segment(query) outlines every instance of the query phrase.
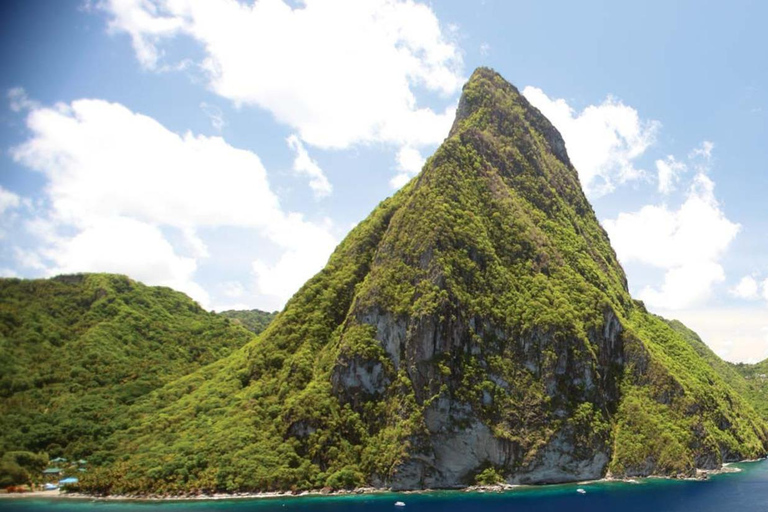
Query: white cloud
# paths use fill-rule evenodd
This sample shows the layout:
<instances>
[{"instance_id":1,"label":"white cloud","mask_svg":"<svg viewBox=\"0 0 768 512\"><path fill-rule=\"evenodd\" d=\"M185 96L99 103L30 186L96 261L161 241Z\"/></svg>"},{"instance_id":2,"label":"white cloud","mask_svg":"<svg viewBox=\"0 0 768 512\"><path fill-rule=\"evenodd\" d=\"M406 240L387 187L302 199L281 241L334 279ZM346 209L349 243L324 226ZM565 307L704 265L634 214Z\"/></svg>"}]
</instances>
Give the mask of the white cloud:
<instances>
[{"instance_id":1,"label":"white cloud","mask_svg":"<svg viewBox=\"0 0 768 512\"><path fill-rule=\"evenodd\" d=\"M9 268L2 267L4 268L0 268L0 277L7 278L18 278L20 277L18 273L14 270Z\"/></svg>"},{"instance_id":2,"label":"white cloud","mask_svg":"<svg viewBox=\"0 0 768 512\"><path fill-rule=\"evenodd\" d=\"M730 294L738 298L750 300L759 299L759 286L757 281L751 276L745 276L740 281L740 282L729 291Z\"/></svg>"},{"instance_id":3,"label":"white cloud","mask_svg":"<svg viewBox=\"0 0 768 512\"><path fill-rule=\"evenodd\" d=\"M609 96L601 105L590 105L580 112L576 112L564 99L551 99L539 88L528 86L523 91L524 96L550 120L563 136L570 157L579 174L583 188L589 196L598 197L614 190L616 185L641 178L645 172L634 167L634 160L641 156L654 141L660 125L657 121L647 121L641 120L636 110Z\"/></svg>"},{"instance_id":4,"label":"white cloud","mask_svg":"<svg viewBox=\"0 0 768 512\"><path fill-rule=\"evenodd\" d=\"M674 310L678 310L701 304L711 296L713 285L725 281L725 272L719 263L708 261L692 261L683 265L668 269L664 277L664 282L659 289L648 285L640 292L639 297L652 307Z\"/></svg>"},{"instance_id":5,"label":"white cloud","mask_svg":"<svg viewBox=\"0 0 768 512\"><path fill-rule=\"evenodd\" d=\"M762 295L765 300L768 301L768 279L765 279L762 283L761 287L762 291Z\"/></svg>"},{"instance_id":6,"label":"white cloud","mask_svg":"<svg viewBox=\"0 0 768 512\"><path fill-rule=\"evenodd\" d=\"M709 347L724 359L735 362L747 362L754 363L768 358L768 308L747 308L739 309L717 308L705 308L682 311L661 310L657 312L667 318L680 320L688 327L696 332Z\"/></svg>"},{"instance_id":7,"label":"white cloud","mask_svg":"<svg viewBox=\"0 0 768 512\"><path fill-rule=\"evenodd\" d=\"M25 90L20 87L16 87L9 90L7 94L10 108L13 112L19 112L39 107L37 102L30 100Z\"/></svg>"},{"instance_id":8,"label":"white cloud","mask_svg":"<svg viewBox=\"0 0 768 512\"><path fill-rule=\"evenodd\" d=\"M223 295L228 298L233 299L243 297L246 293L245 288L241 282L237 281L226 281L228 282L221 283L220 287Z\"/></svg>"},{"instance_id":9,"label":"white cloud","mask_svg":"<svg viewBox=\"0 0 768 512\"><path fill-rule=\"evenodd\" d=\"M218 107L214 105L209 104L205 102L201 102L200 105L201 110L209 117L212 126L218 133L222 130L226 124L222 110Z\"/></svg>"},{"instance_id":10,"label":"white cloud","mask_svg":"<svg viewBox=\"0 0 768 512\"><path fill-rule=\"evenodd\" d=\"M426 160L416 148L405 146L399 150L396 158L398 174L390 180L390 184L393 188L398 189L404 185L414 176L420 172Z\"/></svg>"},{"instance_id":11,"label":"white cloud","mask_svg":"<svg viewBox=\"0 0 768 512\"><path fill-rule=\"evenodd\" d=\"M671 210L665 205L659 206L649 205L633 213L621 213L616 219L604 221L604 225L610 236L613 245L622 263L638 262L666 270L664 282L660 288L648 286L638 295L652 307L673 310L689 307L704 302L710 295L713 285L724 280L725 274L719 261L740 229L739 225L727 219L714 195L714 184L705 174L698 174L688 192L687 198L678 210Z\"/></svg>"},{"instance_id":12,"label":"white cloud","mask_svg":"<svg viewBox=\"0 0 768 512\"><path fill-rule=\"evenodd\" d=\"M268 237L282 247L287 248L273 265L258 259L252 263L252 270L256 279L256 286L258 293L273 297L272 302L267 306L269 310L279 309L290 296L313 275L324 267L336 244L335 240L329 233L331 226L329 220L322 229L304 222L299 214L290 214L283 224L268 227ZM301 268L302 272L296 270Z\"/></svg>"},{"instance_id":13,"label":"white cloud","mask_svg":"<svg viewBox=\"0 0 768 512\"><path fill-rule=\"evenodd\" d=\"M98 100L78 100L67 106L34 110L28 115L27 124L34 136L11 151L15 160L44 174L48 180L46 189L58 218L77 225L93 217L122 215L180 228L209 225L264 225L279 221L282 215L277 197L269 189L266 172L257 156L251 152L234 148L218 137L195 136L191 133L180 135L170 131L150 117L134 113L122 105Z\"/></svg>"},{"instance_id":14,"label":"white cloud","mask_svg":"<svg viewBox=\"0 0 768 512\"><path fill-rule=\"evenodd\" d=\"M199 236L194 227L190 226L181 228L181 232L182 238L186 247L193 257L198 259L210 257L207 245L205 243Z\"/></svg>"},{"instance_id":15,"label":"white cloud","mask_svg":"<svg viewBox=\"0 0 768 512\"><path fill-rule=\"evenodd\" d=\"M132 43L138 59L145 68L155 69L163 53L155 46L161 38L171 36L181 31L182 27L182 21L172 16L160 16L158 7L150 0L112 0L105 4L97 4L98 7L107 8L113 13L114 17L109 23L109 30L116 32L127 32L131 37Z\"/></svg>"},{"instance_id":16,"label":"white cloud","mask_svg":"<svg viewBox=\"0 0 768 512\"><path fill-rule=\"evenodd\" d=\"M48 267L43 261L41 255L37 252L19 247L15 247L14 250L15 254L15 258L19 265L26 268L38 271L47 271Z\"/></svg>"},{"instance_id":17,"label":"white cloud","mask_svg":"<svg viewBox=\"0 0 768 512\"><path fill-rule=\"evenodd\" d=\"M14 209L20 206L22 203L20 196L0 186L0 215L3 215L6 211Z\"/></svg>"},{"instance_id":18,"label":"white cloud","mask_svg":"<svg viewBox=\"0 0 768 512\"><path fill-rule=\"evenodd\" d=\"M418 145L439 143L447 134L453 118L453 107L441 113L417 105L414 86L446 96L457 92L464 81L460 73L462 62L460 50L450 41L451 31L443 31L431 7L408 0L340 0L334 1L306 0L296 9L281 0L260 0L250 4L228 0L109 0L101 6L109 13L111 29L130 34L139 62L153 70L162 59L162 45L182 33L200 43L206 53L202 65L212 91L238 104L255 105L268 110L281 122L295 129L303 141L321 148L344 148L356 143L375 142Z\"/></svg>"},{"instance_id":19,"label":"white cloud","mask_svg":"<svg viewBox=\"0 0 768 512\"><path fill-rule=\"evenodd\" d=\"M16 161L44 174L47 180L45 190L50 209L46 218L30 223L30 231L46 242L49 250L22 255L28 266L55 271L107 270L124 272L153 284L174 284L204 301L205 297L193 280L198 260L208 256L207 246L198 234L199 227L234 226L254 229L286 254L307 251L313 256L294 261L291 271L294 280L302 281L320 269L336 243L328 224L309 223L301 215L283 211L268 182L266 171L254 153L232 147L221 138L172 133L152 118L132 112L122 105L98 100L81 100L54 108L39 108L30 112L26 121L32 137L11 151ZM177 230L190 257L181 257L163 235L159 227ZM130 237L124 245L109 237L109 229L126 231ZM284 286L270 303L285 301L293 291ZM131 242L137 247L147 246L151 253L127 250ZM107 269L107 262L114 257L117 264ZM101 247L98 240L113 246Z\"/></svg>"},{"instance_id":20,"label":"white cloud","mask_svg":"<svg viewBox=\"0 0 768 512\"><path fill-rule=\"evenodd\" d=\"M123 217L109 217L104 219L97 220L73 237L55 244L46 254L55 264L46 271L50 275L80 272L84 271L121 273L149 284L167 286L186 293L206 307L211 301L206 291L194 281L194 274L197 267L196 259L178 256L174 249L158 228L147 223Z\"/></svg>"},{"instance_id":21,"label":"white cloud","mask_svg":"<svg viewBox=\"0 0 768 512\"><path fill-rule=\"evenodd\" d=\"M680 174L687 170L685 163L677 161L674 156L668 155L665 159L656 160L655 165L656 165L658 180L658 191L664 194L669 194L674 191L679 180Z\"/></svg>"},{"instance_id":22,"label":"white cloud","mask_svg":"<svg viewBox=\"0 0 768 512\"><path fill-rule=\"evenodd\" d=\"M315 197L319 198L327 196L332 193L332 187L323 171L315 161L311 159L306 149L299 139L296 135L291 135L286 139L289 146L296 154L293 164L293 169L297 174L304 175L310 178L309 186L312 190Z\"/></svg>"},{"instance_id":23,"label":"white cloud","mask_svg":"<svg viewBox=\"0 0 768 512\"><path fill-rule=\"evenodd\" d=\"M691 158L695 158L700 157L707 161L711 159L712 155L712 151L714 148L714 143L710 141L703 141L700 146L692 150L689 156Z\"/></svg>"}]
</instances>

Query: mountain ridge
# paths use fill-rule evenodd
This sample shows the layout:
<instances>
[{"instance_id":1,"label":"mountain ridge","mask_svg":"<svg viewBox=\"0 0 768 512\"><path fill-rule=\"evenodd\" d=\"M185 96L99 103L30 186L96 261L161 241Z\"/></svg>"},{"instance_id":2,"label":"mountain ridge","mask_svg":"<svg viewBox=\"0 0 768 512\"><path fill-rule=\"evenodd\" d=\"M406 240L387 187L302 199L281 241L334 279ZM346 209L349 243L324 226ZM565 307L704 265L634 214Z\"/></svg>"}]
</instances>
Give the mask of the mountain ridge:
<instances>
[{"instance_id":1,"label":"mountain ridge","mask_svg":"<svg viewBox=\"0 0 768 512\"><path fill-rule=\"evenodd\" d=\"M613 476L695 475L697 468L716 468L725 462L764 455L768 446L767 424L680 332L633 300L621 265L583 192L558 131L495 71L480 67L465 85L452 131L418 175L393 196L381 202L336 248L324 269L304 284L262 334L228 356L143 396L130 408L130 428L114 432L98 455L104 466L83 478L81 488L92 493L161 493L258 491L369 486L395 489L456 488L479 482L556 483Z\"/></svg>"},{"instance_id":2,"label":"mountain ridge","mask_svg":"<svg viewBox=\"0 0 768 512\"><path fill-rule=\"evenodd\" d=\"M74 274L34 280L0 279L0 427L0 453L16 451L47 452L51 458L65 456L72 460L91 457L113 430L122 429L125 411L142 397L165 384L228 355L255 335L232 324L227 319L205 311L185 294L163 287L148 287L125 276L109 274Z\"/></svg>"},{"instance_id":3,"label":"mountain ridge","mask_svg":"<svg viewBox=\"0 0 768 512\"><path fill-rule=\"evenodd\" d=\"M225 360L184 395L173 384L155 394L153 405L177 427L164 433L162 447L152 433L162 428L147 414L148 424L116 436L116 444L132 455L109 469L97 483L85 482L87 489L106 492L197 489L262 490L370 485L398 489L453 487L471 484L482 473L512 483L549 483L599 478L605 475L694 474L697 467L714 468L723 462L765 453L766 424L669 325L651 316L629 296L624 272L581 187L555 128L495 71L479 68L464 87L458 115L449 137L426 163L421 173L358 225L333 253L326 267L299 290L260 338ZM196 439L204 465L180 454L185 439ZM196 417L192 410L212 407L226 414L218 419ZM172 467L155 467L157 459L174 457L183 474ZM141 483L127 482L123 474L143 475ZM171 404L161 394L181 398Z\"/></svg>"}]
</instances>

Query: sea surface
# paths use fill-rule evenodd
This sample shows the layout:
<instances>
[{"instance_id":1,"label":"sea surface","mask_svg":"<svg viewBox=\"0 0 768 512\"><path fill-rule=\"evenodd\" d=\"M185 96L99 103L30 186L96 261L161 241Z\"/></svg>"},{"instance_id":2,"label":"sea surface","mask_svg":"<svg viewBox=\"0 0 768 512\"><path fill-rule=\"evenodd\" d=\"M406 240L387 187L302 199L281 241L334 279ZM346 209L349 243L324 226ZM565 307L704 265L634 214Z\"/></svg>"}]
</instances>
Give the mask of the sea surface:
<instances>
[{"instance_id":1,"label":"sea surface","mask_svg":"<svg viewBox=\"0 0 768 512\"><path fill-rule=\"evenodd\" d=\"M471 511L494 512L581 512L723 512L768 512L768 460L735 465L742 472L717 475L705 481L685 481L654 479L643 479L637 483L601 482L582 484L518 488L503 493L446 491L423 493L389 493L370 495L301 497L196 501L108 501L24 498L18 499L0 499L0 510L12 512L218 512L437 512L467 512ZM403 502L405 507L394 506L397 501Z\"/></svg>"}]
</instances>

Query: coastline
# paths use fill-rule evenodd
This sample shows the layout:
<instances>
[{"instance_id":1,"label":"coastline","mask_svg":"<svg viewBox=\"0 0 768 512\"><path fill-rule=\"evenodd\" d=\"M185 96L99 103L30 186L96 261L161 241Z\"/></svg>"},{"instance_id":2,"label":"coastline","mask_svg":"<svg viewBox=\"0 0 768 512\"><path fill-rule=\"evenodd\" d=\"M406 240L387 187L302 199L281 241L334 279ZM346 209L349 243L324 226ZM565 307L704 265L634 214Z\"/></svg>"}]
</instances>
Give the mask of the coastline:
<instances>
[{"instance_id":1,"label":"coastline","mask_svg":"<svg viewBox=\"0 0 768 512\"><path fill-rule=\"evenodd\" d=\"M695 477L682 477L655 475L643 477L633 477L619 478L608 476L599 479L551 484L536 484L526 485L502 483L491 485L479 485L448 489L427 489L396 491L386 488L363 487L350 490L329 491L325 490L313 490L297 492L287 491L224 493L185 495L114 495L98 496L74 492L70 493L59 490L45 491L33 491L21 493L0 493L0 499L64 499L98 501L140 501L155 502L196 501L276 499L311 497L339 497L361 495L383 495L390 494L399 496L449 491L468 493L503 493L526 489L540 489L561 486L586 486L604 483L642 484L646 481L659 480L704 481L713 476L743 472L741 468L733 467L733 464L744 464L760 462L767 459L763 458L724 463L720 468L711 470L697 469Z\"/></svg>"}]
</instances>

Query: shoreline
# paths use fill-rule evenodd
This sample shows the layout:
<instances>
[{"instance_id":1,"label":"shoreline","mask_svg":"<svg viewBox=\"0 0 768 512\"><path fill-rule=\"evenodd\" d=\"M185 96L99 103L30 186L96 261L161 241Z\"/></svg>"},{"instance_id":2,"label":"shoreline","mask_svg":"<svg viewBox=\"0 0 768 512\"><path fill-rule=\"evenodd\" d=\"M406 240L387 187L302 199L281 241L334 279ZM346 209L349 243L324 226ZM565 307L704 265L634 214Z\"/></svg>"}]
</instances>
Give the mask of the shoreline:
<instances>
[{"instance_id":1,"label":"shoreline","mask_svg":"<svg viewBox=\"0 0 768 512\"><path fill-rule=\"evenodd\" d=\"M644 481L655 480L704 481L713 476L743 472L742 468L732 467L733 464L744 464L760 462L767 458L756 459L725 463L716 470L696 469L696 477L681 477L654 475L642 477L632 477L618 478L607 476L599 479L548 484L513 484L503 483L491 485L478 485L447 489L426 489L395 491L388 488L363 487L350 490L327 491L319 490L311 490L298 492L286 491L201 494L193 495L113 495L99 496L73 492L69 493L60 490L42 491L34 491L19 493L0 493L0 499L28 499L33 498L102 501L145 501L149 502L202 501L263 499L277 499L311 497L337 497L384 494L403 495L451 491L466 493L502 493L526 489L540 489L558 486L586 486L604 483L642 484Z\"/></svg>"}]
</instances>

